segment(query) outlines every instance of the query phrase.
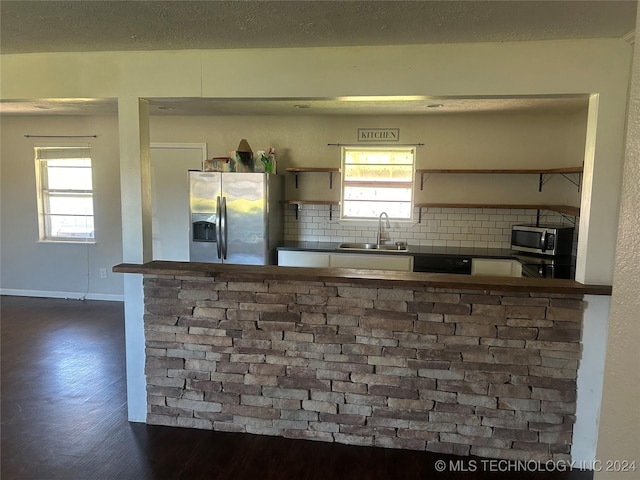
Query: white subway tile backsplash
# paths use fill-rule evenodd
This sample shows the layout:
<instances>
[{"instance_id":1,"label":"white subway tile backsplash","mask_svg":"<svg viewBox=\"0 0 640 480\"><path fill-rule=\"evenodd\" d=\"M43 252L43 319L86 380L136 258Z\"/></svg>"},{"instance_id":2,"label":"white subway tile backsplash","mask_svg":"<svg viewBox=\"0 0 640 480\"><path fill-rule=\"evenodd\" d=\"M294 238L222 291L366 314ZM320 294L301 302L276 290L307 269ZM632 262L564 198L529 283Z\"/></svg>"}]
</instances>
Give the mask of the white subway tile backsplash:
<instances>
[{"instance_id":1,"label":"white subway tile backsplash","mask_svg":"<svg viewBox=\"0 0 640 480\"><path fill-rule=\"evenodd\" d=\"M388 234L390 241L406 241L409 245L491 248L510 248L511 225L516 224L536 224L537 210L499 209L423 209L420 223L417 222L418 210L414 211L414 222L391 222L391 228ZM333 209L331 221L329 217L329 207L324 205L303 205L300 209L296 220L295 209L285 209L285 240L292 241L351 242L374 242L377 231L377 222L359 223L339 220L339 212ZM541 211L540 223L571 224L568 220L557 213Z\"/></svg>"}]
</instances>

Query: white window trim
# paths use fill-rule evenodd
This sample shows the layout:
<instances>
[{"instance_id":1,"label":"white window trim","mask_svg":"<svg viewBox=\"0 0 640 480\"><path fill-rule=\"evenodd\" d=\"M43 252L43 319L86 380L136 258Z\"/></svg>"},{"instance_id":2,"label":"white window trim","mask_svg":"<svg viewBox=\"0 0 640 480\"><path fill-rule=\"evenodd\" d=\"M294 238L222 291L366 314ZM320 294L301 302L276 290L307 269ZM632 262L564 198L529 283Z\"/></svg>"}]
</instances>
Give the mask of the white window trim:
<instances>
[{"instance_id":1,"label":"white window trim","mask_svg":"<svg viewBox=\"0 0 640 480\"><path fill-rule=\"evenodd\" d=\"M92 189L83 192L90 195L94 206L94 210L92 215L94 222L94 237L75 237L49 236L47 225L44 188L42 176L43 174L43 161L47 160L39 155L38 151L47 149L56 150L62 150L85 149L91 151L91 145L86 143L75 144L73 143L65 143L63 144L38 144L34 145L34 154L35 164L38 224L38 238L37 243L56 244L81 244L85 245L96 244L95 231L95 192L93 176L94 171L93 164L93 159L90 153L89 158L91 163Z\"/></svg>"},{"instance_id":2,"label":"white window trim","mask_svg":"<svg viewBox=\"0 0 640 480\"><path fill-rule=\"evenodd\" d=\"M357 145L341 147L341 171L344 173L341 175L340 186L340 222L344 222L366 224L372 225L378 223L378 217L359 217L357 218L344 216L344 204L345 160L345 152L348 150L357 150L361 151L368 150L374 151L387 150L411 151L413 159L411 186L411 205L409 218L389 218L392 223L404 223L409 224L414 222L415 196L415 174L417 159L417 149L414 147L402 146L387 144L380 144L378 145Z\"/></svg>"}]
</instances>

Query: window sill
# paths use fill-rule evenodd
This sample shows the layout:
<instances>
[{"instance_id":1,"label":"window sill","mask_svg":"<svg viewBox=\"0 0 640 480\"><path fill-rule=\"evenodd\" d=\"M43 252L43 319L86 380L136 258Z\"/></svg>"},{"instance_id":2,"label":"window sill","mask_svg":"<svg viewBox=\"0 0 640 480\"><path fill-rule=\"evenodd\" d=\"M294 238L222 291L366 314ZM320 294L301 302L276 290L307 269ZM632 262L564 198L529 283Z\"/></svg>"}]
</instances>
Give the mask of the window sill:
<instances>
[{"instance_id":1,"label":"window sill","mask_svg":"<svg viewBox=\"0 0 640 480\"><path fill-rule=\"evenodd\" d=\"M377 226L380 221L378 217L373 218L348 218L343 217L339 218L340 222L354 223L358 223L366 225ZM389 221L393 227L394 224L401 224L406 225L415 223L415 219L411 218L409 219L405 219L389 218Z\"/></svg>"},{"instance_id":2,"label":"window sill","mask_svg":"<svg viewBox=\"0 0 640 480\"><path fill-rule=\"evenodd\" d=\"M36 244L37 243L46 244L61 244L82 245L95 245L97 242L94 240L89 241L75 240L67 240L57 239L55 240L37 240Z\"/></svg>"}]
</instances>

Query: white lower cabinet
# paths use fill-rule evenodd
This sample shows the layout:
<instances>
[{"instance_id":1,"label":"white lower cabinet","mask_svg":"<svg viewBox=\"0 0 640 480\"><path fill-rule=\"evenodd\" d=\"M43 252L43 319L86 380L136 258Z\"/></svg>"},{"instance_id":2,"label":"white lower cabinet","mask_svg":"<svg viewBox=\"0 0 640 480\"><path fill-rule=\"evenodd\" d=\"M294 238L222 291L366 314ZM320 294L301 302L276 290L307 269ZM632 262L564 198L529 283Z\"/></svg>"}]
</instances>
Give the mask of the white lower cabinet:
<instances>
[{"instance_id":1,"label":"white lower cabinet","mask_svg":"<svg viewBox=\"0 0 640 480\"><path fill-rule=\"evenodd\" d=\"M292 250L278 250L278 266L306 267L325 268L331 267L336 268L371 269L397 271L412 271L413 265L413 257L405 255L377 254L363 254L341 253L320 252Z\"/></svg>"},{"instance_id":2,"label":"white lower cabinet","mask_svg":"<svg viewBox=\"0 0 640 480\"><path fill-rule=\"evenodd\" d=\"M404 271L412 271L413 256L391 254L387 255L373 254L366 254L332 253L330 256L330 266L336 268L376 269L379 270Z\"/></svg>"},{"instance_id":3,"label":"white lower cabinet","mask_svg":"<svg viewBox=\"0 0 640 480\"><path fill-rule=\"evenodd\" d=\"M278 250L278 265L281 266L304 267L327 268L330 266L330 254L326 252L298 251Z\"/></svg>"},{"instance_id":4,"label":"white lower cabinet","mask_svg":"<svg viewBox=\"0 0 640 480\"><path fill-rule=\"evenodd\" d=\"M472 258L471 275L501 276L522 277L522 265L517 260L509 259Z\"/></svg>"}]
</instances>

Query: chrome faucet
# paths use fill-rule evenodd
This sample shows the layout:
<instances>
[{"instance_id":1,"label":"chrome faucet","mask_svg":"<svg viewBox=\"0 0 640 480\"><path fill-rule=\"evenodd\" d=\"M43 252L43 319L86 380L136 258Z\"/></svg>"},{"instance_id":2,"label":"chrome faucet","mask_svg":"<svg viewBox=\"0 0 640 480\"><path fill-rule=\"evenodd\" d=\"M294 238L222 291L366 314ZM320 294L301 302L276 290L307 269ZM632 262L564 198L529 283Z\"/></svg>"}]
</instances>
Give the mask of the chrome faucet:
<instances>
[{"instance_id":1,"label":"chrome faucet","mask_svg":"<svg viewBox=\"0 0 640 480\"><path fill-rule=\"evenodd\" d=\"M388 239L389 238L383 235L382 220L382 216L386 217L386 228L389 229L390 227L389 218L386 212L382 212L379 217L378 229L376 242L378 246L379 245L383 244L384 240Z\"/></svg>"}]
</instances>

